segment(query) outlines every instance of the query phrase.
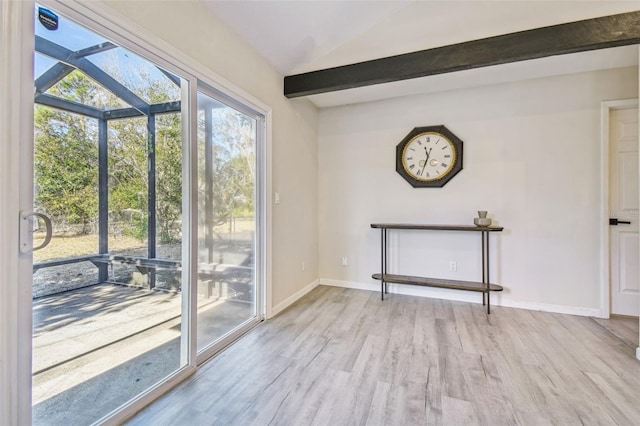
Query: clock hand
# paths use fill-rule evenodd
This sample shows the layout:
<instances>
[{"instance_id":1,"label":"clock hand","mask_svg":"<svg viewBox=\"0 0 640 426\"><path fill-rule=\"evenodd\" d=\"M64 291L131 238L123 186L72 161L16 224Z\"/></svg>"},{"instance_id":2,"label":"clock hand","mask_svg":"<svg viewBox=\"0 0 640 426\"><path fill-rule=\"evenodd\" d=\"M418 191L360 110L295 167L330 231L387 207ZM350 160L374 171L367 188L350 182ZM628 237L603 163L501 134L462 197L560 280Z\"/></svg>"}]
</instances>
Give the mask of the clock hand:
<instances>
[{"instance_id":1,"label":"clock hand","mask_svg":"<svg viewBox=\"0 0 640 426\"><path fill-rule=\"evenodd\" d=\"M430 156L430 153L432 148L429 148L428 152L426 147L425 146L425 150L427 157L424 164L422 169L421 171L421 175L423 175Z\"/></svg>"}]
</instances>

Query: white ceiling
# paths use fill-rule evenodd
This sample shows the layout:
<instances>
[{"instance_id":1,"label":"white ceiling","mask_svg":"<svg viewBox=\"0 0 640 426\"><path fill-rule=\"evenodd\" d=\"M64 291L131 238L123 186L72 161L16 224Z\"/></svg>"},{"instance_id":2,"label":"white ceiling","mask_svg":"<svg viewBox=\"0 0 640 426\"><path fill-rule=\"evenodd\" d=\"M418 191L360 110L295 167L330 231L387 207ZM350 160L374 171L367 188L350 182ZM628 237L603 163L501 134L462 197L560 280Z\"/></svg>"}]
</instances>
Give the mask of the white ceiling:
<instances>
[{"instance_id":1,"label":"white ceiling","mask_svg":"<svg viewBox=\"0 0 640 426\"><path fill-rule=\"evenodd\" d=\"M596 0L537 1L517 0L472 1L467 0L429 1L390 0L384 1L319 1L201 0L216 15L258 52L280 73L287 75L327 68L523 30L636 10L640 10L640 0L630 1ZM638 65L638 47L633 46L542 59L335 92L307 97L318 106L324 107L444 90L599 69Z\"/></svg>"}]
</instances>

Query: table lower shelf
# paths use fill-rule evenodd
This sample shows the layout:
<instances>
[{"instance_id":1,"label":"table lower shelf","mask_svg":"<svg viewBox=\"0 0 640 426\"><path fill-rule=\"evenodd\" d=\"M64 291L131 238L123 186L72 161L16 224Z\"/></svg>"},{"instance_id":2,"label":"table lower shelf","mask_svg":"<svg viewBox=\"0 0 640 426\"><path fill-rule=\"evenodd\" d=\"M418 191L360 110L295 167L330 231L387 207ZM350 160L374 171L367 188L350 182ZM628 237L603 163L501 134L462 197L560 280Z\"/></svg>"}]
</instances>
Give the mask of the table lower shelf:
<instances>
[{"instance_id":1,"label":"table lower shelf","mask_svg":"<svg viewBox=\"0 0 640 426\"><path fill-rule=\"evenodd\" d=\"M475 282L421 277L390 274L384 274L384 281L386 282L431 287L454 289L487 293L487 289L486 284L481 282ZM489 289L491 291L502 291L503 287L496 284L490 284ZM382 274L377 273L372 275L372 278L378 280L382 280Z\"/></svg>"}]
</instances>

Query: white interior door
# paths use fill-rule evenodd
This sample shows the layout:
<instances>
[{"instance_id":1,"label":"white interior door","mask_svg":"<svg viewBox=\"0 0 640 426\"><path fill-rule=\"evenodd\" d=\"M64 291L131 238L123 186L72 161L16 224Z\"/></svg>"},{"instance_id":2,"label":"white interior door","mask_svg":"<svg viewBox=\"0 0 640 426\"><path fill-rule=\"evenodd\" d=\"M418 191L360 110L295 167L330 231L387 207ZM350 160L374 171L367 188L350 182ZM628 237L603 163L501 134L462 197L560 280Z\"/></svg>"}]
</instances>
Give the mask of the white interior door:
<instances>
[{"instance_id":1,"label":"white interior door","mask_svg":"<svg viewBox=\"0 0 640 426\"><path fill-rule=\"evenodd\" d=\"M638 316L640 311L639 225L639 163L638 140L638 108L633 108L611 110L610 117L610 218L617 219L618 224L610 225L611 314Z\"/></svg>"}]
</instances>

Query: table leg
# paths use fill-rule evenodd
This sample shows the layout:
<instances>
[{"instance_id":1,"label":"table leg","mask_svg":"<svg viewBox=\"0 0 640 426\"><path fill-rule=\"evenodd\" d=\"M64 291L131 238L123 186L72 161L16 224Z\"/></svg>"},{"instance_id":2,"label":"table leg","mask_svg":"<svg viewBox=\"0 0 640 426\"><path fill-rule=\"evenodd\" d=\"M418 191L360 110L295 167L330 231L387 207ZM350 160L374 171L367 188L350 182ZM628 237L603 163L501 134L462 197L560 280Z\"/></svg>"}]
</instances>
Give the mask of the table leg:
<instances>
[{"instance_id":1,"label":"table leg","mask_svg":"<svg viewBox=\"0 0 640 426\"><path fill-rule=\"evenodd\" d=\"M385 235L384 228L380 228L381 232L381 300L384 300L384 285L385 265Z\"/></svg>"},{"instance_id":2,"label":"table leg","mask_svg":"<svg viewBox=\"0 0 640 426\"><path fill-rule=\"evenodd\" d=\"M486 287L487 293L486 291L487 297L487 314L490 314L490 272L489 249L489 235L487 231L486 242Z\"/></svg>"},{"instance_id":3,"label":"table leg","mask_svg":"<svg viewBox=\"0 0 640 426\"><path fill-rule=\"evenodd\" d=\"M485 243L486 233L485 231L481 231L481 242L482 264L482 281L483 285L485 282L486 274L485 263L486 265L485 250ZM482 295L483 303L483 307L485 304L485 294L483 291Z\"/></svg>"},{"instance_id":4,"label":"table leg","mask_svg":"<svg viewBox=\"0 0 640 426\"><path fill-rule=\"evenodd\" d=\"M386 276L387 272L387 230L385 227L384 232L384 273ZM384 294L388 293L388 283L385 279L384 284Z\"/></svg>"}]
</instances>

